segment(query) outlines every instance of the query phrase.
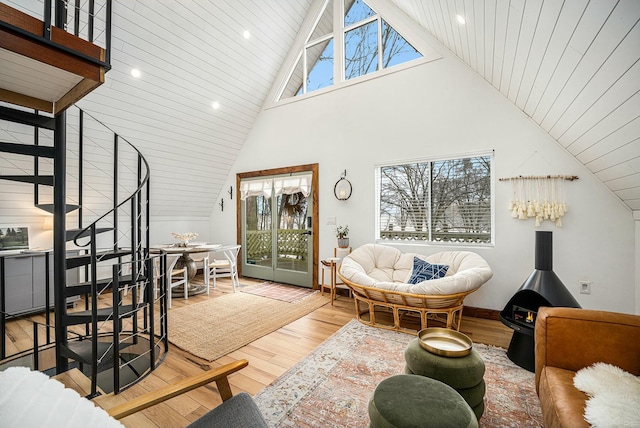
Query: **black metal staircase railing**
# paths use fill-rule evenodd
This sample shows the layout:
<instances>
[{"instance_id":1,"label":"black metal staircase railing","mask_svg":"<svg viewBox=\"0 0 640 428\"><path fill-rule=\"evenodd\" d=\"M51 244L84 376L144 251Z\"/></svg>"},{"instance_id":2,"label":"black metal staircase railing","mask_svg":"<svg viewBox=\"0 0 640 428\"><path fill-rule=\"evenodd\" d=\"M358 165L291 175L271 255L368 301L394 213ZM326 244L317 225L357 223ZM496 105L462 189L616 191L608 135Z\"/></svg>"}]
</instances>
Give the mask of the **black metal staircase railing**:
<instances>
[{"instance_id":1,"label":"black metal staircase railing","mask_svg":"<svg viewBox=\"0 0 640 428\"><path fill-rule=\"evenodd\" d=\"M46 271L47 282L46 325L50 325L50 304L48 287L53 284L53 299L55 334L55 372L67 371L70 363L89 366L93 396L97 391L100 374L110 359L113 373L111 387L116 392L152 370L168 349L166 326L166 280L154 281L154 266L167 264L162 255L158 264L149 254L149 165L138 149L80 108L70 108L53 116L0 105L0 119L7 123L28 125L33 128L33 144L25 144L21 139L0 142L0 152L33 158L32 172L18 166L16 174L0 175L0 179L33 185L34 205L53 214L53 280ZM0 25L30 40L53 47L62 55L70 54L110 70L112 0L44 0L42 16L42 35L15 27L4 21ZM60 28L105 49L105 60L89 57L81 52L52 40L52 21ZM7 314L11 314L5 303L4 257L0 257L0 325L2 336L1 358L7 357L5 339ZM68 269L80 270L84 278L77 283L67 283ZM84 310L67 310L69 298L84 300ZM74 244L78 254L66 254L69 242ZM69 340L70 330L81 339ZM160 289L159 296L154 298L153 287ZM40 135L43 130L52 134L52 138ZM47 343L51 342L47 328ZM76 227L66 228L72 222ZM128 369L129 375L121 376Z\"/></svg>"},{"instance_id":2,"label":"black metal staircase railing","mask_svg":"<svg viewBox=\"0 0 640 428\"><path fill-rule=\"evenodd\" d=\"M104 66L107 71L111 68L110 62L111 54L112 10L112 0L104 0L100 1L92 0L85 1L75 0L44 0L41 14L34 14L35 18L42 20L43 24L42 37L0 20L0 26L8 29L15 33L27 38L35 40L39 43L56 47L57 49L89 62ZM105 56L104 61L100 60L68 47L52 41L52 26L53 22L58 27L76 36L105 49ZM33 10L24 9L24 12L33 15Z\"/></svg>"},{"instance_id":3,"label":"black metal staircase railing","mask_svg":"<svg viewBox=\"0 0 640 428\"><path fill-rule=\"evenodd\" d=\"M123 324L111 331L102 331L95 326L90 335L80 331L67 331L68 352L81 368L85 363L91 367L89 371L83 370L89 376L96 376L90 355L99 355L98 365L105 359L119 364L112 364L106 368L112 373L111 379L101 385L102 390L119 392L123 385L130 385L154 368L165 354L168 346L166 307L167 303L166 293L161 291L167 289L166 264L166 251L147 259L143 262L151 272L159 271L158 277L151 278L151 283L156 282L157 287L133 287L128 297L129 305L123 304L127 297L123 295L123 285L119 280L123 264L113 265L110 284L112 305L100 308L96 305L88 315L81 311L75 312L76 316L96 325L98 318L111 319L120 323L142 308L153 313L142 317L143 324L139 329L136 324L139 318L133 318L128 332ZM3 333L0 342L0 370L10 366L21 365L52 374L58 373L56 367L45 362L54 360L56 343L51 340L51 331L55 330L55 326L49 324L49 317L45 323L37 321L30 316L9 313L4 310L5 285L3 280L0 284L0 329ZM33 342L31 347L18 349L8 355L6 340L10 335L15 342L22 343ZM0 277L4 279L4 265L5 257L0 255ZM157 306L161 315L155 324L147 321L156 319L153 312ZM8 334L7 322L20 324ZM51 308L48 301L44 312L47 316ZM96 304L98 299L92 299L92 305ZM147 306L145 302L156 302ZM49 294L48 284L45 292ZM29 323L32 328L25 328Z\"/></svg>"},{"instance_id":4,"label":"black metal staircase railing","mask_svg":"<svg viewBox=\"0 0 640 428\"><path fill-rule=\"evenodd\" d=\"M34 172L20 175L14 174L0 178L33 184L35 205L46 210L54 209L54 265L56 254L66 254L66 243L71 241L80 253L63 257L64 269L80 269L85 279L77 284L66 284L65 273L54 269L55 292L56 372L68 370L70 360L89 367L93 395L97 392L100 374L105 363L111 361L113 376L105 390L118 391L153 369L169 348L166 333L166 286L162 277L160 297L153 299L154 277L154 260L149 254L149 165L138 149L90 115L77 107L66 112L65 130L54 128L54 146L44 145L36 137L32 146L22 146L14 142L0 142L0 151L34 157ZM0 107L0 118L11 118L20 123L29 123L36 128L41 124L50 125L39 115L26 112L4 114ZM70 158L77 159L77 170L66 169L62 171L56 159L60 157L60 132L65 134L62 146ZM55 186L53 197L39 187L57 185L61 175L65 176L63 208L57 199ZM84 301L85 311L67 311L67 300L80 296ZM68 341L69 328L84 326L83 340ZM95 205L85 201L88 192L101 202ZM84 175L88 168L98 179L92 182ZM40 169L52 168L53 174L41 174ZM67 223L73 221L75 216L76 228L67 229ZM75 178L78 187L71 193L73 181L66 176ZM105 199L111 201L108 208L99 205ZM43 161L53 158L53 165ZM70 202L67 196L77 198ZM4 313L1 320L4 328ZM123 361L123 351L127 356ZM141 345L142 338L146 348Z\"/></svg>"},{"instance_id":5,"label":"black metal staircase railing","mask_svg":"<svg viewBox=\"0 0 640 428\"><path fill-rule=\"evenodd\" d=\"M4 337L0 343L0 350L2 363L0 363L0 370L5 366L15 366L17 365L30 367L36 370L51 370L51 367L41 363L41 360L48 359L40 357L44 353L54 351L55 342L51 340L51 333L56 327L47 323L39 322L27 316L6 313L5 311L0 311L0 320L2 320L2 330L5 330L6 321L19 322L32 326L27 330L31 333L30 337L32 344L31 348L20 349L11 354L7 355L6 348L6 337ZM82 339L82 334L73 332L69 332L69 341ZM17 340L23 340L23 337L16 337ZM44 335L44 341L40 338ZM23 326L22 330L25 330Z\"/></svg>"}]
</instances>

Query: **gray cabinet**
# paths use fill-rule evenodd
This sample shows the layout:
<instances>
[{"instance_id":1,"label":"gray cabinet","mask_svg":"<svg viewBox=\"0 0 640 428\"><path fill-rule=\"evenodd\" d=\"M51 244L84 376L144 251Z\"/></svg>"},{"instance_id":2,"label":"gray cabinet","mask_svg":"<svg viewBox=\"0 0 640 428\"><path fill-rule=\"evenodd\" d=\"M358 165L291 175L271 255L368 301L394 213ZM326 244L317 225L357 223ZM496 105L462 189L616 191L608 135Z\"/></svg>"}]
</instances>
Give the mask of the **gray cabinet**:
<instances>
[{"instance_id":1,"label":"gray cabinet","mask_svg":"<svg viewBox=\"0 0 640 428\"><path fill-rule=\"evenodd\" d=\"M5 312L9 314L18 314L41 311L46 307L46 261L47 253L27 253L4 257ZM49 303L52 308L54 304L53 267L53 254L49 253ZM78 282L78 276L77 269L67 271L67 284L74 284Z\"/></svg>"}]
</instances>

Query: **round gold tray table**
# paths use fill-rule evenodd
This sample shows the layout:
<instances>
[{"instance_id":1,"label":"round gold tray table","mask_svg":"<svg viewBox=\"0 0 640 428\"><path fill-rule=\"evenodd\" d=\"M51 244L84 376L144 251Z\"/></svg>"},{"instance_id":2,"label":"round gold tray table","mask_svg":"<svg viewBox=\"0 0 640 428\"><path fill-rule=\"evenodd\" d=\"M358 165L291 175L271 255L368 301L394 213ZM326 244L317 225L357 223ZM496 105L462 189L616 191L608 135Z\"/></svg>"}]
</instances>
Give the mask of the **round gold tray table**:
<instances>
[{"instance_id":1,"label":"round gold tray table","mask_svg":"<svg viewBox=\"0 0 640 428\"><path fill-rule=\"evenodd\" d=\"M431 353L447 357L462 357L468 355L471 351L473 343L469 337L464 334L457 331L445 328L435 328L425 328L418 332L418 338L421 347Z\"/></svg>"}]
</instances>

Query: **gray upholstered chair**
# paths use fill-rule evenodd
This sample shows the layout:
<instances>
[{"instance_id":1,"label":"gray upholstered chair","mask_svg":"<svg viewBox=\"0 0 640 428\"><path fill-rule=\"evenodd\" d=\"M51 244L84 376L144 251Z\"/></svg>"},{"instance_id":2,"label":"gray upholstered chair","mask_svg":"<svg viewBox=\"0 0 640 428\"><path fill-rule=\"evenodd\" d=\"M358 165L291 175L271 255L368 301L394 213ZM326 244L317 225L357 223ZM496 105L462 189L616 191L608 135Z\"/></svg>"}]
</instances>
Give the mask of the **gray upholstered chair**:
<instances>
[{"instance_id":1,"label":"gray upholstered chair","mask_svg":"<svg viewBox=\"0 0 640 428\"><path fill-rule=\"evenodd\" d=\"M188 428L266 428L267 425L255 403L249 394L242 392L232 397L218 406L211 410L188 426Z\"/></svg>"},{"instance_id":2,"label":"gray upholstered chair","mask_svg":"<svg viewBox=\"0 0 640 428\"><path fill-rule=\"evenodd\" d=\"M233 396L227 376L249 365L247 360L239 360L146 393L112 407L105 411L56 379L50 378L41 372L32 370L26 367L12 367L0 372L0 413L4 418L2 426L13 427L31 426L50 427L74 427L97 426L115 428L123 426L118 420L209 383L215 381L223 402L188 426L190 427L227 428L268 428L266 423L253 399L245 392Z\"/></svg>"},{"instance_id":3,"label":"gray upholstered chair","mask_svg":"<svg viewBox=\"0 0 640 428\"><path fill-rule=\"evenodd\" d=\"M229 375L247 366L249 361L242 359L191 377L178 382L140 396L107 410L108 414L118 420L139 411L209 383L215 381L223 403L208 412L188 426L196 428L204 427L213 428L264 428L268 427L257 406L251 397L246 393L240 393L233 396L228 380Z\"/></svg>"}]
</instances>

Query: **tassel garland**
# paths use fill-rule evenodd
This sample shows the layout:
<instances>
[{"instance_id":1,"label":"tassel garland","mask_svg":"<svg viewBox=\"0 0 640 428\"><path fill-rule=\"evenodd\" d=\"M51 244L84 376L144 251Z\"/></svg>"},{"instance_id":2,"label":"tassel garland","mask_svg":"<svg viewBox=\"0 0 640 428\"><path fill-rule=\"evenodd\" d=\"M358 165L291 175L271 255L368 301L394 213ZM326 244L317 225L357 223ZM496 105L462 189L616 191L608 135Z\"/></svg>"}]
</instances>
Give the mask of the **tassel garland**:
<instances>
[{"instance_id":1,"label":"tassel garland","mask_svg":"<svg viewBox=\"0 0 640 428\"><path fill-rule=\"evenodd\" d=\"M512 185L512 198L509 202L508 207L512 217L524 220L531 218L535 219L535 226L539 227L543 221L548 220L554 222L557 227L562 227L562 217L567 213L567 206L564 200L564 181L568 178L561 176L555 176L553 177L513 177L508 179Z\"/></svg>"}]
</instances>

